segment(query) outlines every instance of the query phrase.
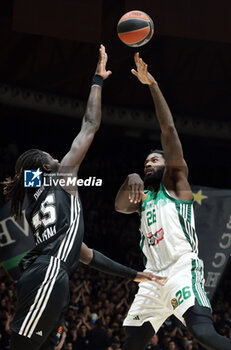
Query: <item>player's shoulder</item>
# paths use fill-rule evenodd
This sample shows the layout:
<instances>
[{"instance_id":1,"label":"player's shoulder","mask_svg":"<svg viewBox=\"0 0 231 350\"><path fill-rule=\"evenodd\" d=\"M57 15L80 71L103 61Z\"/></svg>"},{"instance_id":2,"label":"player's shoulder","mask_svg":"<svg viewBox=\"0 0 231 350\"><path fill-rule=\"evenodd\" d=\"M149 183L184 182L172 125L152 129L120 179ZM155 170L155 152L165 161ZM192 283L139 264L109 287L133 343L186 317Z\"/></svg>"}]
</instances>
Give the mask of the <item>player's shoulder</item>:
<instances>
[{"instance_id":1,"label":"player's shoulder","mask_svg":"<svg viewBox=\"0 0 231 350\"><path fill-rule=\"evenodd\" d=\"M161 182L160 187L160 196L164 197L170 201L175 203L176 204L184 203L187 204L193 204L194 200L192 192L190 188L188 191L184 190L185 191L180 191L178 195L176 192L177 191L173 191L166 187L164 183ZM182 194L181 192L183 192L183 196Z\"/></svg>"}]
</instances>

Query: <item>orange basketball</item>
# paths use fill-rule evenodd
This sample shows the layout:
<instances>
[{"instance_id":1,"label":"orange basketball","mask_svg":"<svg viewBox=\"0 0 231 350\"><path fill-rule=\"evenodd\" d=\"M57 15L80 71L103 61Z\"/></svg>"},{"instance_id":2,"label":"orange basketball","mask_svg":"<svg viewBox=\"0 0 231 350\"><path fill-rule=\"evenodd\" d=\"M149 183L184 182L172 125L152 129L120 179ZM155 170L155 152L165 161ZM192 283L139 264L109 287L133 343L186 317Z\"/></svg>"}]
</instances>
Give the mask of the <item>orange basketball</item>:
<instances>
[{"instance_id":1,"label":"orange basketball","mask_svg":"<svg viewBox=\"0 0 231 350\"><path fill-rule=\"evenodd\" d=\"M117 25L117 32L119 37L122 42L129 46L134 47L138 47L146 44L152 38L154 31L154 25L152 20L147 14L143 12L138 10L134 10L126 13L122 16Z\"/></svg>"}]
</instances>

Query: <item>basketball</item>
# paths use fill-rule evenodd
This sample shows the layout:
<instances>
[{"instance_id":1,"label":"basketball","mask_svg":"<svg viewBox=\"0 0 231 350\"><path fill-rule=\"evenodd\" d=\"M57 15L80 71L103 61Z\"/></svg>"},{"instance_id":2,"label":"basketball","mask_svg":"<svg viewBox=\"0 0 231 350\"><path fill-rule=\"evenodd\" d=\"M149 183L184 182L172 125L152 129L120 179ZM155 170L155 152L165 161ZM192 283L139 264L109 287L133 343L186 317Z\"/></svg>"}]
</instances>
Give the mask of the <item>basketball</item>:
<instances>
[{"instance_id":1,"label":"basketball","mask_svg":"<svg viewBox=\"0 0 231 350\"><path fill-rule=\"evenodd\" d=\"M117 32L120 39L123 43L131 47L139 47L144 45L149 42L153 35L154 31L154 25L152 19L144 12L137 10L132 11L128 12L121 17L117 25Z\"/></svg>"}]
</instances>

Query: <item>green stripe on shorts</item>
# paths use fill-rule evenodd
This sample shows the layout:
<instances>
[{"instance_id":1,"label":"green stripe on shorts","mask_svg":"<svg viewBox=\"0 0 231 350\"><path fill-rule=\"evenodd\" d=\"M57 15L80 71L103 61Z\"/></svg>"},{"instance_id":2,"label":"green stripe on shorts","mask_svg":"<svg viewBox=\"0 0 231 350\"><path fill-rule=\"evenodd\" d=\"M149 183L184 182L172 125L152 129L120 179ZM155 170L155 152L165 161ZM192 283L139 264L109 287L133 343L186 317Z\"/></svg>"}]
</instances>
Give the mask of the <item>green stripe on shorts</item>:
<instances>
[{"instance_id":1,"label":"green stripe on shorts","mask_svg":"<svg viewBox=\"0 0 231 350\"><path fill-rule=\"evenodd\" d=\"M192 259L192 267L191 271L192 275L192 286L194 294L199 305L202 306L211 308L211 306L209 301L206 295L203 285L202 276L203 272L202 265L200 268L199 263L199 261L195 259Z\"/></svg>"}]
</instances>

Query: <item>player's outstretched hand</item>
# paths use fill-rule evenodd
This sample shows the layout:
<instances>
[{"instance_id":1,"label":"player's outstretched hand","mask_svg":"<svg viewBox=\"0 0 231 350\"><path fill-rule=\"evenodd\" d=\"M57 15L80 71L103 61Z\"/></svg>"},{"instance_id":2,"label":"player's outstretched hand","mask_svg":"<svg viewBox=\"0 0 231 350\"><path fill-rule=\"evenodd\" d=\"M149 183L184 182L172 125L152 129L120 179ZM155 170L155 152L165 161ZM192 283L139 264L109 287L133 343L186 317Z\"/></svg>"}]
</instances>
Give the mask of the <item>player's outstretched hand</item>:
<instances>
[{"instance_id":1,"label":"player's outstretched hand","mask_svg":"<svg viewBox=\"0 0 231 350\"><path fill-rule=\"evenodd\" d=\"M113 73L109 70L106 70L106 66L108 58L108 56L105 50L104 44L103 46L101 43L99 50L99 59L97 65L95 74L101 75L102 76L104 80L110 75Z\"/></svg>"},{"instance_id":2,"label":"player's outstretched hand","mask_svg":"<svg viewBox=\"0 0 231 350\"><path fill-rule=\"evenodd\" d=\"M143 181L138 174L135 173L133 174L128 175L129 180L128 178L129 197L130 203L139 203L141 200L144 193L144 185Z\"/></svg>"},{"instance_id":3,"label":"player's outstretched hand","mask_svg":"<svg viewBox=\"0 0 231 350\"><path fill-rule=\"evenodd\" d=\"M155 282L161 286L164 286L166 281L167 277L162 277L156 276L151 273L141 272L137 272L137 275L134 281L139 283L140 282L151 281Z\"/></svg>"},{"instance_id":4,"label":"player's outstretched hand","mask_svg":"<svg viewBox=\"0 0 231 350\"><path fill-rule=\"evenodd\" d=\"M137 70L133 69L131 70L132 74L136 76L139 80L141 83L150 85L155 84L157 85L157 83L153 76L148 72L148 66L139 56L139 52L135 53L134 58Z\"/></svg>"}]
</instances>

